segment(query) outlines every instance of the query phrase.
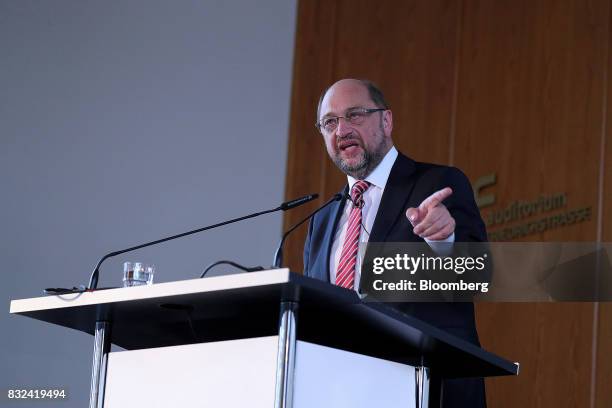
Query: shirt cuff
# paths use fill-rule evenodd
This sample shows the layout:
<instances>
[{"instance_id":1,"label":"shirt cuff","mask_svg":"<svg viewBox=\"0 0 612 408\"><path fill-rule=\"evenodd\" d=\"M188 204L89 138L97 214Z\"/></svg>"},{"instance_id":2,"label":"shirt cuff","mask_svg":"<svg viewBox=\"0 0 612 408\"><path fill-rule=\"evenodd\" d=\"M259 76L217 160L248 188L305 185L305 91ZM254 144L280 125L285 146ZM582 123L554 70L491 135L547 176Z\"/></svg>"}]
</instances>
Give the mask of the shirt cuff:
<instances>
[{"instance_id":1,"label":"shirt cuff","mask_svg":"<svg viewBox=\"0 0 612 408\"><path fill-rule=\"evenodd\" d=\"M433 251L438 255L442 256L446 256L451 254L453 249L453 245L452 245L455 241L455 236L454 232L446 238L441 240L432 240L424 239Z\"/></svg>"}]
</instances>

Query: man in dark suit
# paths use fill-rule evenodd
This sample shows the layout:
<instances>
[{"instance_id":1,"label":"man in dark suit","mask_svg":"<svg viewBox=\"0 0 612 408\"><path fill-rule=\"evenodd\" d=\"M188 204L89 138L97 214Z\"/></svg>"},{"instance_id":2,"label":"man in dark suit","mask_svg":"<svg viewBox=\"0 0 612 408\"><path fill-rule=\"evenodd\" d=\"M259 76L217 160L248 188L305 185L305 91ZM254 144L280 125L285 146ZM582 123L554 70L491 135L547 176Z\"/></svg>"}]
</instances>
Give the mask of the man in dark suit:
<instances>
[{"instance_id":1,"label":"man in dark suit","mask_svg":"<svg viewBox=\"0 0 612 408\"><path fill-rule=\"evenodd\" d=\"M357 245L366 242L426 242L435 253L458 242L486 241L486 230L474 201L472 189L466 176L456 168L416 162L396 151L391 138L393 125L392 114L380 90L372 83L366 80L344 79L330 86L321 96L317 114L317 125L324 139L329 156L341 171L347 175L348 184L345 188L345 199L331 205L316 215L310 224L304 250L304 275L358 291L361 274L361 261L358 256ZM473 303L393 303L389 305L478 345ZM444 407L485 407L484 384L482 379L451 380L443 383L442 398Z\"/></svg>"}]
</instances>

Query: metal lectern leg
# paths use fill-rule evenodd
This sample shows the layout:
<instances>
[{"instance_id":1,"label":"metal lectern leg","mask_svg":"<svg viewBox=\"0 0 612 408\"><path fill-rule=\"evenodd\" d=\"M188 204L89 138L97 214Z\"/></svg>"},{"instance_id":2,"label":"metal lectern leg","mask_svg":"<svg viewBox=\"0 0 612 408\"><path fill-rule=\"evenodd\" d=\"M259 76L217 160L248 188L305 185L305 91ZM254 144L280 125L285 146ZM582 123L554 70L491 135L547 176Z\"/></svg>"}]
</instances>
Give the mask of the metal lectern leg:
<instances>
[{"instance_id":1,"label":"metal lectern leg","mask_svg":"<svg viewBox=\"0 0 612 408\"><path fill-rule=\"evenodd\" d=\"M110 349L110 324L106 321L97 321L95 328L95 340L93 356L92 372L89 408L103 408L104 392L106 376L106 369L108 353Z\"/></svg>"},{"instance_id":2,"label":"metal lectern leg","mask_svg":"<svg viewBox=\"0 0 612 408\"><path fill-rule=\"evenodd\" d=\"M294 302L281 302L277 359L276 380L275 408L291 408L292 404L296 346L296 334L297 312L298 304Z\"/></svg>"},{"instance_id":3,"label":"metal lectern leg","mask_svg":"<svg viewBox=\"0 0 612 408\"><path fill-rule=\"evenodd\" d=\"M429 397L430 375L430 368L423 366L415 366L416 384L416 408L428 408L429 404Z\"/></svg>"}]
</instances>

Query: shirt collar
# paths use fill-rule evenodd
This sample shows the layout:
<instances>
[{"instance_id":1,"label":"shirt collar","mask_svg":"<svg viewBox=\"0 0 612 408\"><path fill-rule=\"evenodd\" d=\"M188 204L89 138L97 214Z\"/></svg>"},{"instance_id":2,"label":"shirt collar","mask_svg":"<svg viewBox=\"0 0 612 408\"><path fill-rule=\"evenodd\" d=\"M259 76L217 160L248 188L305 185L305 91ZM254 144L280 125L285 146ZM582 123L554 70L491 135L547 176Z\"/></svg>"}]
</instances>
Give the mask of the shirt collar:
<instances>
[{"instance_id":1,"label":"shirt collar","mask_svg":"<svg viewBox=\"0 0 612 408\"><path fill-rule=\"evenodd\" d=\"M393 145L378 165L365 179L369 183L383 190L384 190L391 171L391 169L399 153ZM359 180L347 175L348 182L349 186L349 191L351 191L352 187Z\"/></svg>"}]
</instances>

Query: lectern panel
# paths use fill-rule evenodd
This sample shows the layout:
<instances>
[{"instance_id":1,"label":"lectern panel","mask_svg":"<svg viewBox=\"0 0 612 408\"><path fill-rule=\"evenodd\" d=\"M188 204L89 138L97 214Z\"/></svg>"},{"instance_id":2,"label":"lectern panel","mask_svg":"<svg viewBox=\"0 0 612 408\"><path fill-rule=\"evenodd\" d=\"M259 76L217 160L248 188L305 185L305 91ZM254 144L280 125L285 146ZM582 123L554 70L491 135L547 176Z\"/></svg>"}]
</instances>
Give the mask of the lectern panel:
<instances>
[{"instance_id":1,"label":"lectern panel","mask_svg":"<svg viewBox=\"0 0 612 408\"><path fill-rule=\"evenodd\" d=\"M104 408L144 407L153 408L179 407L184 408L219 407L233 408L254 407L271 408L274 404L275 378L277 346L277 336L268 337L146 349L142 350L115 352L109 354L108 368Z\"/></svg>"}]
</instances>

